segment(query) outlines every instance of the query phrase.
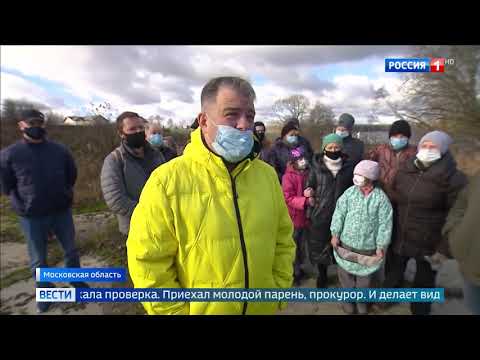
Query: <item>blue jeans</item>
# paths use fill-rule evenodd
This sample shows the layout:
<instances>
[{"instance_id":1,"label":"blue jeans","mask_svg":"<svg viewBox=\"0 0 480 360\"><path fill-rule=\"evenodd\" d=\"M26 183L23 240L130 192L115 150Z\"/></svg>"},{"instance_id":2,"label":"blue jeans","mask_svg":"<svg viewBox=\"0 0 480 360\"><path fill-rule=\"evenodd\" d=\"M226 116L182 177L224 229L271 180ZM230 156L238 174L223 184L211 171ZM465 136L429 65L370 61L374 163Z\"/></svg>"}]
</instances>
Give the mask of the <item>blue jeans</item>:
<instances>
[{"instance_id":1,"label":"blue jeans","mask_svg":"<svg viewBox=\"0 0 480 360\"><path fill-rule=\"evenodd\" d=\"M476 285L475 285L464 279L464 299L465 303L474 315L480 315L480 286Z\"/></svg>"},{"instance_id":2,"label":"blue jeans","mask_svg":"<svg viewBox=\"0 0 480 360\"><path fill-rule=\"evenodd\" d=\"M34 280L36 273L35 271L37 267L48 267L47 260L47 251L48 235L51 230L54 233L62 246L64 254L65 267L80 267L79 255L75 246L75 231L71 208L63 212L44 216L20 217L20 224L27 241L28 248L30 259L30 265ZM48 283L37 283L37 287L48 287Z\"/></svg>"}]
</instances>

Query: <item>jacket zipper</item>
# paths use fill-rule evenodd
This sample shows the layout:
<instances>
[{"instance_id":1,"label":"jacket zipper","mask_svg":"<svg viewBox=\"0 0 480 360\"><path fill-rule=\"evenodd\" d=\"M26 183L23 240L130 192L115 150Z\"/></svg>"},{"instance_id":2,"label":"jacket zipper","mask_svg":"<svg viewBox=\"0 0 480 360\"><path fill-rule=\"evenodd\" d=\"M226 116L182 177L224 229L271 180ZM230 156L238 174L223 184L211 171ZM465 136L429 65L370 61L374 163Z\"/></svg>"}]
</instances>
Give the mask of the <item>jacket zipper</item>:
<instances>
[{"instance_id":1,"label":"jacket zipper","mask_svg":"<svg viewBox=\"0 0 480 360\"><path fill-rule=\"evenodd\" d=\"M245 288L248 289L249 287L249 276L246 247L241 219L238 203L238 195L236 189L235 179L230 175L232 185L232 189L234 205L235 209L238 228L240 237L240 241L242 250L244 267L245 273ZM242 315L246 315L247 305L246 300L243 305Z\"/></svg>"}]
</instances>

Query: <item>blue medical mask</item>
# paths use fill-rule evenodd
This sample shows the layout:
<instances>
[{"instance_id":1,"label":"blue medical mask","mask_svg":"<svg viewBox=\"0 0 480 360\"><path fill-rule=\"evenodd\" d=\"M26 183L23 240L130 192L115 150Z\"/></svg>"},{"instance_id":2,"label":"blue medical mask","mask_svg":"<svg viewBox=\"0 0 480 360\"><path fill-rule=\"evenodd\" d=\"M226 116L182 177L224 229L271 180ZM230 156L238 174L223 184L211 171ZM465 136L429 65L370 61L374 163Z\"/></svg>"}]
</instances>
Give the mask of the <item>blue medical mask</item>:
<instances>
[{"instance_id":1,"label":"blue medical mask","mask_svg":"<svg viewBox=\"0 0 480 360\"><path fill-rule=\"evenodd\" d=\"M292 135L290 135L286 137L286 141L290 144L296 144L298 141L298 136Z\"/></svg>"},{"instance_id":2,"label":"blue medical mask","mask_svg":"<svg viewBox=\"0 0 480 360\"><path fill-rule=\"evenodd\" d=\"M404 137L399 138L397 137L391 137L390 139L390 143L392 147L394 150L398 150L404 148L408 143L408 138Z\"/></svg>"},{"instance_id":3,"label":"blue medical mask","mask_svg":"<svg viewBox=\"0 0 480 360\"><path fill-rule=\"evenodd\" d=\"M351 134L347 131L342 131L338 130L337 129L336 134L343 138L345 138L349 136Z\"/></svg>"},{"instance_id":4,"label":"blue medical mask","mask_svg":"<svg viewBox=\"0 0 480 360\"><path fill-rule=\"evenodd\" d=\"M157 133L152 135L148 138L148 142L153 146L162 146L163 144L163 136L160 134Z\"/></svg>"},{"instance_id":5,"label":"blue medical mask","mask_svg":"<svg viewBox=\"0 0 480 360\"><path fill-rule=\"evenodd\" d=\"M222 125L218 125L212 121L212 122L217 128L217 133L215 139L212 144L214 151L220 156L228 162L233 163L237 163L246 158L251 152L254 144L253 135L253 131L249 130L242 131L230 126Z\"/></svg>"}]
</instances>

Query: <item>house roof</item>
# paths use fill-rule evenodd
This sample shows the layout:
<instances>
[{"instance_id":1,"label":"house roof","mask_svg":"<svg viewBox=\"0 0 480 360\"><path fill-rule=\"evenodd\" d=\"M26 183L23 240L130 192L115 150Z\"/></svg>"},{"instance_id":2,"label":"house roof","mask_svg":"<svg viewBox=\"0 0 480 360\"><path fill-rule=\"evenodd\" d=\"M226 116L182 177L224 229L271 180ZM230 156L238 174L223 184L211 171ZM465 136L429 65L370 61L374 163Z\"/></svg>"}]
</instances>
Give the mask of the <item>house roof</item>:
<instances>
[{"instance_id":1,"label":"house roof","mask_svg":"<svg viewBox=\"0 0 480 360\"><path fill-rule=\"evenodd\" d=\"M64 119L64 122L69 119L76 122L86 122L103 123L108 124L109 122L109 120L104 117L100 115L95 115L93 116L69 116Z\"/></svg>"}]
</instances>

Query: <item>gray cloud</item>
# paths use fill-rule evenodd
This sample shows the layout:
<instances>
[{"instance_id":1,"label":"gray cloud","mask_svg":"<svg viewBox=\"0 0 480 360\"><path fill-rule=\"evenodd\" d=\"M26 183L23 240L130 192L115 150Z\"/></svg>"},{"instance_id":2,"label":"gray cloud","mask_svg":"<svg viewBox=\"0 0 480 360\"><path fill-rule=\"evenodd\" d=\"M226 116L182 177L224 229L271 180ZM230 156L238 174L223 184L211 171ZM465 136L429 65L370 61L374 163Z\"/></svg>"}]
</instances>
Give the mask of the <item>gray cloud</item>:
<instances>
[{"instance_id":1,"label":"gray cloud","mask_svg":"<svg viewBox=\"0 0 480 360\"><path fill-rule=\"evenodd\" d=\"M104 91L117 94L127 102L141 105L158 102L166 95L186 103L194 103L192 87L201 87L211 76L233 74L246 76L260 73L269 81L277 85L289 88L293 92L308 90L315 92L333 88L332 84L308 73L308 66L347 61L361 60L369 56L406 52L407 47L397 46L287 46L243 47L235 48L231 51L216 47L186 46L95 46L93 50L93 54L88 65L91 70L88 80ZM195 68L195 55L209 55L214 63L201 72ZM228 60L234 60L244 68L240 68L228 64ZM158 81L148 81L159 77L163 79Z\"/></svg>"}]
</instances>

